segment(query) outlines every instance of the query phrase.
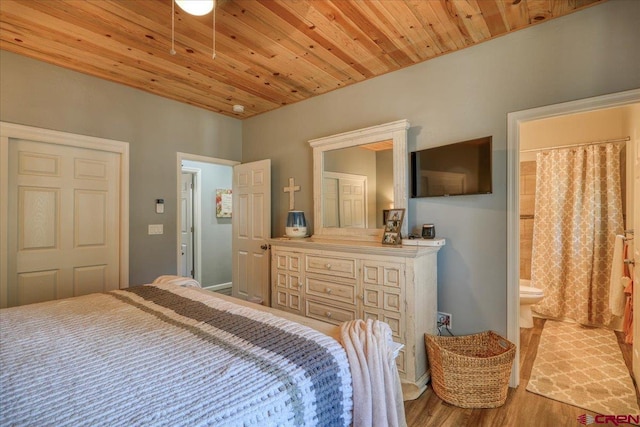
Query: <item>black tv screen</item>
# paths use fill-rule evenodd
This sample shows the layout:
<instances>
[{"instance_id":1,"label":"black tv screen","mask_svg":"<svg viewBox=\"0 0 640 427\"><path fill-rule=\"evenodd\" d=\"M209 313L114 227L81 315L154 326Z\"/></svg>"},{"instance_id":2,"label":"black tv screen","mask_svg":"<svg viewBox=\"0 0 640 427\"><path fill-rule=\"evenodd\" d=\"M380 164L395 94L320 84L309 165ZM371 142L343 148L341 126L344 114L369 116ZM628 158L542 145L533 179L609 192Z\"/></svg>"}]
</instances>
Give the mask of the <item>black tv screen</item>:
<instances>
[{"instance_id":1,"label":"black tv screen","mask_svg":"<svg viewBox=\"0 0 640 427\"><path fill-rule=\"evenodd\" d=\"M411 198L480 194L487 194L492 193L492 136L485 137L417 151L411 153Z\"/></svg>"}]
</instances>

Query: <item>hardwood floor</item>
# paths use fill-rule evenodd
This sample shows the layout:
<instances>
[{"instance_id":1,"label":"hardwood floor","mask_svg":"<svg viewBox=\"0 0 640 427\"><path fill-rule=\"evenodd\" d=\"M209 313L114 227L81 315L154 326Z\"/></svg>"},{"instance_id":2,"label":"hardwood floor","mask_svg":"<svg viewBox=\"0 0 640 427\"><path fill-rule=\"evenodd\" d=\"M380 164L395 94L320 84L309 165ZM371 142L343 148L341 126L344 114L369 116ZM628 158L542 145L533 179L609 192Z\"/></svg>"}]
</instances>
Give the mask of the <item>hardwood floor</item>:
<instances>
[{"instance_id":1,"label":"hardwood floor","mask_svg":"<svg viewBox=\"0 0 640 427\"><path fill-rule=\"evenodd\" d=\"M584 414L597 415L592 412L543 397L539 395L526 391L542 330L545 320L534 317L534 328L528 329L521 329L520 373L521 377L520 385L515 389L510 388L507 399L504 405L498 408L486 409L471 409L459 408L444 402L434 393L430 385L420 398L404 403L408 427L476 427L483 426L500 427L505 426L512 427L556 427L563 426L578 427L582 425L577 421L578 417ZM621 334L618 334L618 341L626 363L631 373L631 345L625 344L622 340Z\"/></svg>"}]
</instances>

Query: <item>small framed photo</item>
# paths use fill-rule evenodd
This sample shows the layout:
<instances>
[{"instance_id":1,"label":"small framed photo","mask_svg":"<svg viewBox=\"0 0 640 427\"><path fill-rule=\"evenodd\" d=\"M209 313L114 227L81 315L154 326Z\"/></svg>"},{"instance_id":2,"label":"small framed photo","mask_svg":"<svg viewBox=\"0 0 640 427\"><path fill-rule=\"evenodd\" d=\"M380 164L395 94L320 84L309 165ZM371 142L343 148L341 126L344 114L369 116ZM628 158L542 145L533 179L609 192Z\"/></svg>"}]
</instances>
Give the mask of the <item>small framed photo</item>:
<instances>
[{"instance_id":1,"label":"small framed photo","mask_svg":"<svg viewBox=\"0 0 640 427\"><path fill-rule=\"evenodd\" d=\"M401 234L401 230L403 219L404 219L405 209L390 209L386 217L386 220L383 235L382 243L395 245L400 244L402 239Z\"/></svg>"},{"instance_id":2,"label":"small framed photo","mask_svg":"<svg viewBox=\"0 0 640 427\"><path fill-rule=\"evenodd\" d=\"M382 243L385 244L392 245L396 245L400 243L401 242L400 233L394 232L386 232L383 234L383 238Z\"/></svg>"}]
</instances>

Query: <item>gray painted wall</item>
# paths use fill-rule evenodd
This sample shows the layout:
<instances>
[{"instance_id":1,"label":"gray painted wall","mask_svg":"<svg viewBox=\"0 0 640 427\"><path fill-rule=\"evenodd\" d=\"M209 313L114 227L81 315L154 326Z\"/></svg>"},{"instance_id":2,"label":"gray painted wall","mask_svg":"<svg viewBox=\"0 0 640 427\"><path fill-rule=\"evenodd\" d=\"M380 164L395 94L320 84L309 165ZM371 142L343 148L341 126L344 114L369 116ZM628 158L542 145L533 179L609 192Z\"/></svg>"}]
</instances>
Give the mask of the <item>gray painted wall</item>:
<instances>
[{"instance_id":1,"label":"gray painted wall","mask_svg":"<svg viewBox=\"0 0 640 427\"><path fill-rule=\"evenodd\" d=\"M223 284L232 282L232 253L231 249L232 231L232 218L216 218L216 189L232 189L233 171L232 166L190 161L183 161L183 166L200 169L201 209L201 283L203 287Z\"/></svg>"},{"instance_id":2,"label":"gray painted wall","mask_svg":"<svg viewBox=\"0 0 640 427\"><path fill-rule=\"evenodd\" d=\"M130 285L148 283L160 274L175 274L177 266L176 196L177 190L177 151L237 161L241 161L242 121L75 72L0 50L0 120L7 122L130 142ZM164 224L164 234L148 236L147 224ZM158 197L165 199L165 214L155 214L155 201Z\"/></svg>"},{"instance_id":3,"label":"gray painted wall","mask_svg":"<svg viewBox=\"0 0 640 427\"><path fill-rule=\"evenodd\" d=\"M296 208L304 210L312 228L313 224L312 155L308 140L400 119L409 119L409 151L489 135L493 135L493 194L447 198L412 199L409 204L408 219L410 228L433 222L439 236L447 238L447 244L438 254L438 304L440 310L452 313L455 334L464 334L490 329L506 335L506 268L507 225L506 212L507 113L640 87L640 2L631 0L613 0L603 4L401 70L243 121L243 161L272 158L272 235L283 235L288 199L282 189L293 176L302 189L296 196Z\"/></svg>"}]
</instances>

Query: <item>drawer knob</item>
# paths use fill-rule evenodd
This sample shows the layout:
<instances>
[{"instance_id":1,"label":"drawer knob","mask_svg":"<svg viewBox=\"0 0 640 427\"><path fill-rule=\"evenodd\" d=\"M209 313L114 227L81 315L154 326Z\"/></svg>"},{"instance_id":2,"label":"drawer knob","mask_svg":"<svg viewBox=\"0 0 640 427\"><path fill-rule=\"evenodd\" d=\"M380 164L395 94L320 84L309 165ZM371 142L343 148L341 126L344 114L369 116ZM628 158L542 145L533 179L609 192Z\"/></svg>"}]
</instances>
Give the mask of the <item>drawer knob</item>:
<instances>
[{"instance_id":1,"label":"drawer knob","mask_svg":"<svg viewBox=\"0 0 640 427\"><path fill-rule=\"evenodd\" d=\"M326 313L326 317L329 318L331 318L332 314L331 312L327 311Z\"/></svg>"},{"instance_id":2,"label":"drawer knob","mask_svg":"<svg viewBox=\"0 0 640 427\"><path fill-rule=\"evenodd\" d=\"M331 288L326 288L326 292L327 294L331 294L332 291Z\"/></svg>"},{"instance_id":3,"label":"drawer knob","mask_svg":"<svg viewBox=\"0 0 640 427\"><path fill-rule=\"evenodd\" d=\"M330 270L331 268L331 264L327 263L326 266L326 268Z\"/></svg>"},{"instance_id":4,"label":"drawer knob","mask_svg":"<svg viewBox=\"0 0 640 427\"><path fill-rule=\"evenodd\" d=\"M298 282L298 287L301 288L302 286L302 282Z\"/></svg>"}]
</instances>

